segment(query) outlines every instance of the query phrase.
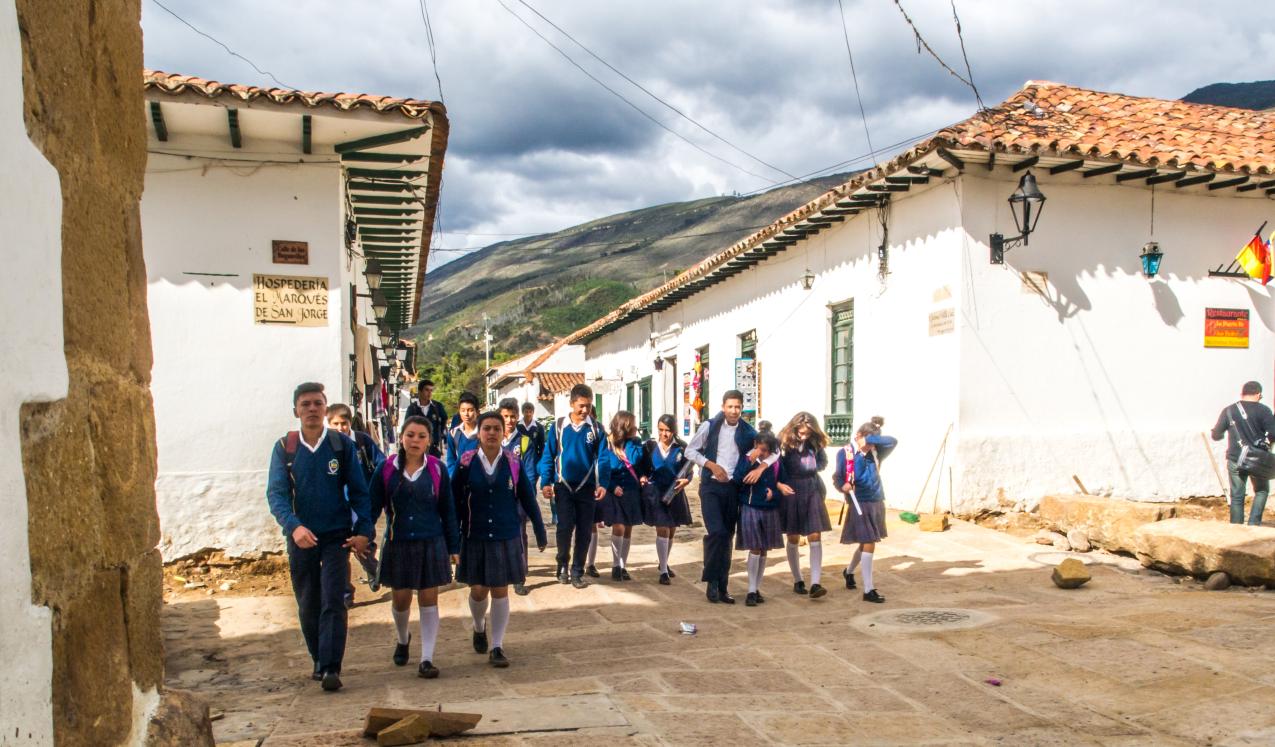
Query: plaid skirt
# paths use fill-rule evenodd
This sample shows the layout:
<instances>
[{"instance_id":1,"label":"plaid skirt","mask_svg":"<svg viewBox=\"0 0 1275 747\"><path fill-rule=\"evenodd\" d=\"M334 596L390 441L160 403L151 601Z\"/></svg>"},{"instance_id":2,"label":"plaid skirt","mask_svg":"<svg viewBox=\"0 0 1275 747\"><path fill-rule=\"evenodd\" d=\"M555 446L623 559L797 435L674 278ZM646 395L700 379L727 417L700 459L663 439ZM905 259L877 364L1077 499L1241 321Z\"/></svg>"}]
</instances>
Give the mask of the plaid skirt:
<instances>
[{"instance_id":1,"label":"plaid skirt","mask_svg":"<svg viewBox=\"0 0 1275 747\"><path fill-rule=\"evenodd\" d=\"M678 491L673 497L670 503L666 505L660 500L664 492L652 482L643 487L641 496L643 523L649 526L660 527L674 527L691 525L691 516L689 504L685 491Z\"/></svg>"},{"instance_id":2,"label":"plaid skirt","mask_svg":"<svg viewBox=\"0 0 1275 747\"><path fill-rule=\"evenodd\" d=\"M781 495L779 508L781 529L786 534L796 534L805 535L831 531L830 518L819 486L820 478L816 476L796 478L788 483L796 491L792 496Z\"/></svg>"},{"instance_id":3,"label":"plaid skirt","mask_svg":"<svg viewBox=\"0 0 1275 747\"><path fill-rule=\"evenodd\" d=\"M382 584L394 589L408 589L417 590L450 585L452 579L451 566L445 540L441 537L419 540L392 540L387 544L383 556L380 580Z\"/></svg>"},{"instance_id":4,"label":"plaid skirt","mask_svg":"<svg viewBox=\"0 0 1275 747\"><path fill-rule=\"evenodd\" d=\"M623 496L616 496L609 491L607 497L598 506L602 508L601 519L607 526L618 524L631 526L643 524L642 503L641 494L627 489Z\"/></svg>"},{"instance_id":5,"label":"plaid skirt","mask_svg":"<svg viewBox=\"0 0 1275 747\"><path fill-rule=\"evenodd\" d=\"M526 576L524 569L522 543L518 536L507 540L488 540L463 538L459 564L457 568L457 580L465 584L492 587L505 586L525 582Z\"/></svg>"},{"instance_id":6,"label":"plaid skirt","mask_svg":"<svg viewBox=\"0 0 1275 747\"><path fill-rule=\"evenodd\" d=\"M779 549L784 546L784 539L781 529L778 509L763 509L745 505L740 509L736 549L745 550L764 550Z\"/></svg>"},{"instance_id":7,"label":"plaid skirt","mask_svg":"<svg viewBox=\"0 0 1275 747\"><path fill-rule=\"evenodd\" d=\"M841 544L873 543L879 541L887 536L886 527L886 509L883 501L859 502L862 514L856 512L853 503L847 507L847 518L844 524L840 540Z\"/></svg>"}]
</instances>

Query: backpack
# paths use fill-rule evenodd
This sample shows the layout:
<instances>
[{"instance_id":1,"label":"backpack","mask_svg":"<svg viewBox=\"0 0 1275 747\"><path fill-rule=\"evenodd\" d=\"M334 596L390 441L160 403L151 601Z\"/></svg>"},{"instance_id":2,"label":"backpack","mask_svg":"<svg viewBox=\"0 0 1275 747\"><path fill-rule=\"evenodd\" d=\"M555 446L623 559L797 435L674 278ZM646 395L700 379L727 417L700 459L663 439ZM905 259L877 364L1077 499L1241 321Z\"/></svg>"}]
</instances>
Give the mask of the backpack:
<instances>
[{"instance_id":1,"label":"backpack","mask_svg":"<svg viewBox=\"0 0 1275 747\"><path fill-rule=\"evenodd\" d=\"M435 496L438 497L441 486L441 469L439 461L436 457L426 454L426 465L430 473ZM389 455L383 464L381 474L384 489L388 492L390 480L395 470L397 455Z\"/></svg>"},{"instance_id":2,"label":"backpack","mask_svg":"<svg viewBox=\"0 0 1275 747\"><path fill-rule=\"evenodd\" d=\"M278 443L284 448L285 460L285 466L289 477L290 493L293 513L296 511L296 488L295 477L292 469L300 443L300 432L294 430L287 433ZM347 467L347 457L344 440L339 432L332 430L327 430L328 443L335 453L339 463L339 477L344 481Z\"/></svg>"},{"instance_id":3,"label":"backpack","mask_svg":"<svg viewBox=\"0 0 1275 747\"><path fill-rule=\"evenodd\" d=\"M520 480L521 468L521 464L519 458L510 450L501 448L507 460L515 487ZM467 469L469 468L478 450L471 450L461 455L459 459L459 465Z\"/></svg>"},{"instance_id":4,"label":"backpack","mask_svg":"<svg viewBox=\"0 0 1275 747\"><path fill-rule=\"evenodd\" d=\"M557 457L555 468L557 481L572 487L563 480L562 468L562 461L564 449L564 426L567 421L567 417L559 417L556 422L556 431L559 450ZM592 428L596 439L603 444L606 436L598 431L602 429L593 420ZM601 446L599 446L589 471L595 471L600 457ZM571 489L578 492L587 482L589 478L587 474L585 479L578 485Z\"/></svg>"}]
</instances>

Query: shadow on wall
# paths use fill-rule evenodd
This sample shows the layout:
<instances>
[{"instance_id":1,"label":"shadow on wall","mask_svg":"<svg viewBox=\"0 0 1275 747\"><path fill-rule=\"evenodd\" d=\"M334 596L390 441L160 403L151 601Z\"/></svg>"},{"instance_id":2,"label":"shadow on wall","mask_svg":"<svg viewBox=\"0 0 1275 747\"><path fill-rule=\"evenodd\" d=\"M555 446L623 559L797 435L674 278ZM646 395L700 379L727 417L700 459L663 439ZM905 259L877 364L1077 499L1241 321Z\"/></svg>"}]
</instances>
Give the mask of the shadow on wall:
<instances>
[{"instance_id":1,"label":"shadow on wall","mask_svg":"<svg viewBox=\"0 0 1275 747\"><path fill-rule=\"evenodd\" d=\"M1161 280L1156 280L1149 283L1156 311L1167 326L1177 327L1185 315L1176 295L1168 283Z\"/></svg>"}]
</instances>

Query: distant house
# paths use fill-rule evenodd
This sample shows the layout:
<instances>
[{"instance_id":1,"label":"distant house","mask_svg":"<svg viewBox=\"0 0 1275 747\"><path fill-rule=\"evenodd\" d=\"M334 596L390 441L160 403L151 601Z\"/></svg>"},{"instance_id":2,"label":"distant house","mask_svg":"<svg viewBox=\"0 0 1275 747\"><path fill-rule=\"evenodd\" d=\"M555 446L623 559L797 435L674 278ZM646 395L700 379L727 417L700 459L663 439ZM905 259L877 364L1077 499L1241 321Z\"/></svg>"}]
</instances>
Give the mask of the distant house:
<instances>
[{"instance_id":1,"label":"distant house","mask_svg":"<svg viewBox=\"0 0 1275 747\"><path fill-rule=\"evenodd\" d=\"M536 407L537 419L565 415L569 391L575 384L584 383L583 365L584 361L584 348L579 345L565 345L561 342L557 342L491 368L486 373L488 400L493 407L502 399L513 396L521 404L531 401Z\"/></svg>"},{"instance_id":2,"label":"distant house","mask_svg":"<svg viewBox=\"0 0 1275 747\"><path fill-rule=\"evenodd\" d=\"M723 390L749 384L753 417L773 420L778 430L799 409L815 413L840 446L860 423L879 413L901 444L884 468L888 500L896 507L953 507L961 513L1032 505L1046 494L1079 490L1154 501L1223 492L1202 435L1248 378L1273 384L1275 310L1268 287L1227 274L1238 251L1275 212L1275 114L1097 92L1054 83L1032 82L1000 105L945 129L892 160L843 184L566 338L586 347L585 379L608 388L605 410L634 405L676 415L686 433L717 410ZM1020 188L1030 191L1029 173L1046 199L1028 239L1014 246L1020 203L1007 200ZM1152 279L1145 275L1141 255L1156 241L1164 262ZM1006 236L1002 263L993 262L993 233Z\"/></svg>"},{"instance_id":3,"label":"distant house","mask_svg":"<svg viewBox=\"0 0 1275 747\"><path fill-rule=\"evenodd\" d=\"M355 403L374 429L382 409L382 391L395 385L397 362L410 364L411 346L384 350L393 333L414 323L418 314L448 132L447 118L441 104L413 99L264 89L147 70L144 75L149 153L141 212L154 359L152 384L158 444L157 498L163 534L159 545L168 559L210 547L236 554L282 548L282 536L265 506L265 485L271 447L297 423L290 406L294 385L311 380L325 384L329 402Z\"/></svg>"}]
</instances>

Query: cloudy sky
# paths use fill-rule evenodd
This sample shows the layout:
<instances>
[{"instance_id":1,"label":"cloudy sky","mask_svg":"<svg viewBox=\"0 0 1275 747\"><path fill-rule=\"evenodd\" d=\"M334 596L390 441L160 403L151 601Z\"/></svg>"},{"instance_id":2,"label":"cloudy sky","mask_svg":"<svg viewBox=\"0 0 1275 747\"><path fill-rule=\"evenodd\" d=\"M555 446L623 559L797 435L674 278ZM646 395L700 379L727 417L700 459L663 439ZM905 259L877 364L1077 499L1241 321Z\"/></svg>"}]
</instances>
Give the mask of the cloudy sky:
<instances>
[{"instance_id":1,"label":"cloudy sky","mask_svg":"<svg viewBox=\"0 0 1275 747\"><path fill-rule=\"evenodd\" d=\"M444 180L438 264L468 250L518 235L550 231L632 208L733 192L748 193L802 175L869 166L869 146L855 93L837 0L426 0L451 133ZM1028 80L1049 80L1134 95L1175 98L1207 83L1272 79L1269 53L1275 46L1275 3L1070 0L1023 2L956 0L974 82L988 106L1001 101ZM173 18L158 2L291 87L438 99L421 1L142 0L146 66L230 82L276 86L276 82ZM974 113L974 94L927 55L918 55L914 36L893 0L842 0L869 134L880 160L909 141ZM950 0L899 0L941 59L965 74ZM603 65L562 32L712 133L683 118ZM600 81L631 101L631 106L591 79L532 31L532 27Z\"/></svg>"}]
</instances>

